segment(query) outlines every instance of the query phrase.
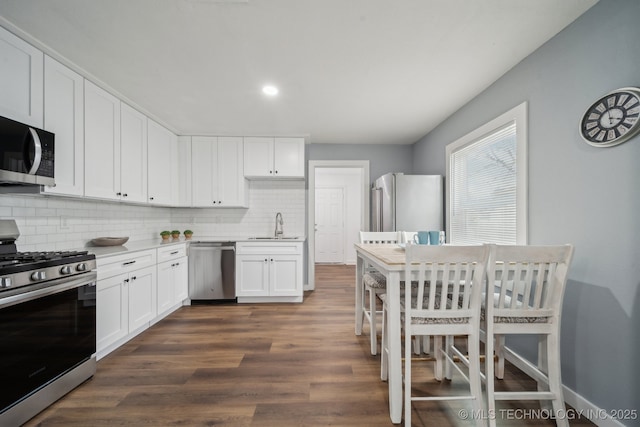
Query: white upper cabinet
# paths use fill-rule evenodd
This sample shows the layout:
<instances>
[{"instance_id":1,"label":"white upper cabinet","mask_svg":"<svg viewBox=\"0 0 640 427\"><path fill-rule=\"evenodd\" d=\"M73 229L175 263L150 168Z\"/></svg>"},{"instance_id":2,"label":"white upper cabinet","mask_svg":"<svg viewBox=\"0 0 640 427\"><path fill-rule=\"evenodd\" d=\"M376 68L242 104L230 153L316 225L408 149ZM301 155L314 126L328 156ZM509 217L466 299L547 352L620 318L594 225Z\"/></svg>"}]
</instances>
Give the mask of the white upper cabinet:
<instances>
[{"instance_id":1,"label":"white upper cabinet","mask_svg":"<svg viewBox=\"0 0 640 427\"><path fill-rule=\"evenodd\" d=\"M147 117L122 102L121 107L121 155L120 168L121 184L119 194L121 200L125 201L147 203Z\"/></svg>"},{"instance_id":2,"label":"white upper cabinet","mask_svg":"<svg viewBox=\"0 0 640 427\"><path fill-rule=\"evenodd\" d=\"M120 100L85 79L85 196L115 200L120 199L120 142L120 113L121 105Z\"/></svg>"},{"instance_id":3,"label":"white upper cabinet","mask_svg":"<svg viewBox=\"0 0 640 427\"><path fill-rule=\"evenodd\" d=\"M55 134L55 187L44 187L45 193L78 196L82 196L84 192L84 81L83 77L46 55L44 61L44 129Z\"/></svg>"},{"instance_id":4,"label":"white upper cabinet","mask_svg":"<svg viewBox=\"0 0 640 427\"><path fill-rule=\"evenodd\" d=\"M304 138L282 138L276 137L274 140L274 169L277 177L284 178L304 178L305 155L304 150Z\"/></svg>"},{"instance_id":5,"label":"white upper cabinet","mask_svg":"<svg viewBox=\"0 0 640 427\"><path fill-rule=\"evenodd\" d=\"M192 144L190 136L178 136L178 153L177 157L178 161L178 182L177 189L178 197L177 202L178 206L182 206L187 207L192 205L192 178L191 174L192 152Z\"/></svg>"},{"instance_id":6,"label":"white upper cabinet","mask_svg":"<svg viewBox=\"0 0 640 427\"><path fill-rule=\"evenodd\" d=\"M177 136L162 126L148 118L148 202L152 204L165 205L176 205L178 183L177 178L178 168L176 159L178 147L177 146Z\"/></svg>"},{"instance_id":7,"label":"white upper cabinet","mask_svg":"<svg viewBox=\"0 0 640 427\"><path fill-rule=\"evenodd\" d=\"M244 171L245 177L252 179L261 178L304 179L304 138L264 137L245 137L244 140L245 149L244 154Z\"/></svg>"},{"instance_id":8,"label":"white upper cabinet","mask_svg":"<svg viewBox=\"0 0 640 427\"><path fill-rule=\"evenodd\" d=\"M217 137L204 137L194 136L192 139L192 160L191 164L192 178L192 206L202 206L211 207L215 206L213 196L214 174L217 172L212 169L217 168L217 163L214 167L214 152L217 158Z\"/></svg>"},{"instance_id":9,"label":"white upper cabinet","mask_svg":"<svg viewBox=\"0 0 640 427\"><path fill-rule=\"evenodd\" d=\"M243 142L242 137L192 137L192 160L191 164L192 176L192 205L200 207L248 207L248 184L244 177L243 168Z\"/></svg>"},{"instance_id":10,"label":"white upper cabinet","mask_svg":"<svg viewBox=\"0 0 640 427\"><path fill-rule=\"evenodd\" d=\"M219 202L223 207L227 206L232 207L248 207L248 182L244 176L244 157L243 159L244 146L242 137L218 137L217 164L217 195Z\"/></svg>"},{"instance_id":11,"label":"white upper cabinet","mask_svg":"<svg viewBox=\"0 0 640 427\"><path fill-rule=\"evenodd\" d=\"M39 128L43 128L43 53L6 30L0 27L0 115Z\"/></svg>"}]
</instances>

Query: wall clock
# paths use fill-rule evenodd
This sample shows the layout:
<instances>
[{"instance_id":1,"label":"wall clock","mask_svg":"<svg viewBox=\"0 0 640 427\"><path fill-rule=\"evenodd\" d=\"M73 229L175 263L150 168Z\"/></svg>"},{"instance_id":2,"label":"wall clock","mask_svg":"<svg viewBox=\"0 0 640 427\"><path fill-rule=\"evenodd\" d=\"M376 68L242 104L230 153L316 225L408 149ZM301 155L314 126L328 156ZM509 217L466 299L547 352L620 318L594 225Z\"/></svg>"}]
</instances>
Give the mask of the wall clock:
<instances>
[{"instance_id":1,"label":"wall clock","mask_svg":"<svg viewBox=\"0 0 640 427\"><path fill-rule=\"evenodd\" d=\"M580 126L581 135L588 144L597 147L611 147L622 143L630 139L640 131L640 88L634 87L627 87L612 91L594 102L587 110L583 116Z\"/></svg>"}]
</instances>

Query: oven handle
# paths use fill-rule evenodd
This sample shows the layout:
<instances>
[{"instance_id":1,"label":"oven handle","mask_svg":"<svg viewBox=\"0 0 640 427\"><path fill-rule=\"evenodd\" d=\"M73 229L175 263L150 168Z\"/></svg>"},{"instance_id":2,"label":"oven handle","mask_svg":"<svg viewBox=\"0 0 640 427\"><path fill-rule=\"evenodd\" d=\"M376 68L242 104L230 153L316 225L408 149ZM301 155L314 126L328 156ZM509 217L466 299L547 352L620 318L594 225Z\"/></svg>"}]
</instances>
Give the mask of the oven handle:
<instances>
[{"instance_id":1,"label":"oven handle","mask_svg":"<svg viewBox=\"0 0 640 427\"><path fill-rule=\"evenodd\" d=\"M51 283L46 287L34 290L5 297L4 298L0 297L0 309L3 308L51 295L75 288L90 284L95 284L97 277L95 270L75 277L57 279Z\"/></svg>"}]
</instances>

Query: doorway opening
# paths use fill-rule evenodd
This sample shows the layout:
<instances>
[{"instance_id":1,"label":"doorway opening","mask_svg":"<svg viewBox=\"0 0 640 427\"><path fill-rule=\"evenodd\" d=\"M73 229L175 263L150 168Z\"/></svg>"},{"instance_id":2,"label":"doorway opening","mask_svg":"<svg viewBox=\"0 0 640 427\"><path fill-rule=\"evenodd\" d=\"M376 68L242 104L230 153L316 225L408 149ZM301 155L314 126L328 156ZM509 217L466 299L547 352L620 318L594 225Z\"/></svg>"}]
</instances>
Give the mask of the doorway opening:
<instances>
[{"instance_id":1,"label":"doorway opening","mask_svg":"<svg viewBox=\"0 0 640 427\"><path fill-rule=\"evenodd\" d=\"M308 228L308 273L306 291L315 289L315 263L355 264L355 251L352 245L358 241L358 230L369 230L369 161L309 161Z\"/></svg>"}]
</instances>

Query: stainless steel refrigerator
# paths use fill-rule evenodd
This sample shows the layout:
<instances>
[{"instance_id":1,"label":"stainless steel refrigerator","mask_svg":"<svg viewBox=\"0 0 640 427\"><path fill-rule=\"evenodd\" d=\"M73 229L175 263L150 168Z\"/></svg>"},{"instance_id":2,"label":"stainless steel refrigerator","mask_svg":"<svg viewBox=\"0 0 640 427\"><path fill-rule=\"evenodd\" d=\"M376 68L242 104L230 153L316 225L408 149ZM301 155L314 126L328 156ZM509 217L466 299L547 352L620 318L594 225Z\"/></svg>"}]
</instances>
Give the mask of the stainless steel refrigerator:
<instances>
[{"instance_id":1,"label":"stainless steel refrigerator","mask_svg":"<svg viewBox=\"0 0 640 427\"><path fill-rule=\"evenodd\" d=\"M371 203L371 231L413 231L444 230L444 184L443 177L439 175L407 175L400 173L389 173L378 178L372 186Z\"/></svg>"}]
</instances>

